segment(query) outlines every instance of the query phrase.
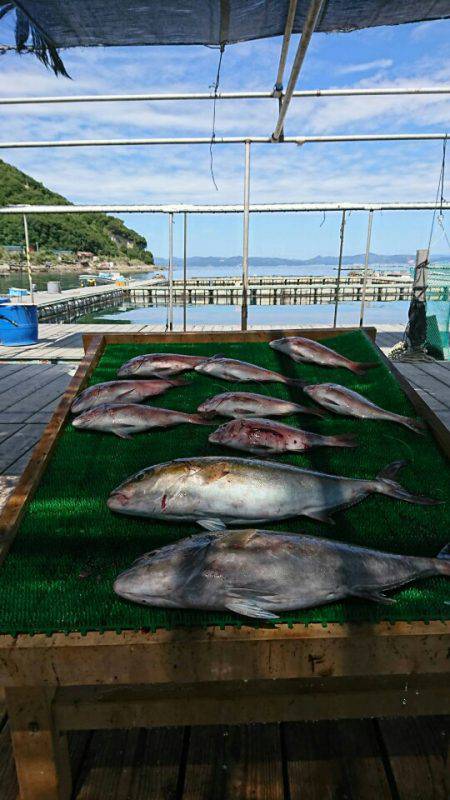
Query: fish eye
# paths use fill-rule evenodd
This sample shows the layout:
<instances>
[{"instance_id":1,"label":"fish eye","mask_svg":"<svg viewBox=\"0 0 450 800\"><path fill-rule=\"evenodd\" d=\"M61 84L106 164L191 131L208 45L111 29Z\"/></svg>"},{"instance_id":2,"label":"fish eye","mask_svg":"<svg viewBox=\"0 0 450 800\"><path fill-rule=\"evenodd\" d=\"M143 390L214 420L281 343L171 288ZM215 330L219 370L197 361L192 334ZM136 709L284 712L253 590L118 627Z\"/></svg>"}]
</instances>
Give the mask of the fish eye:
<instances>
[{"instance_id":1,"label":"fish eye","mask_svg":"<svg viewBox=\"0 0 450 800\"><path fill-rule=\"evenodd\" d=\"M142 481L145 477L145 473L143 472L137 474L135 480L138 481Z\"/></svg>"}]
</instances>

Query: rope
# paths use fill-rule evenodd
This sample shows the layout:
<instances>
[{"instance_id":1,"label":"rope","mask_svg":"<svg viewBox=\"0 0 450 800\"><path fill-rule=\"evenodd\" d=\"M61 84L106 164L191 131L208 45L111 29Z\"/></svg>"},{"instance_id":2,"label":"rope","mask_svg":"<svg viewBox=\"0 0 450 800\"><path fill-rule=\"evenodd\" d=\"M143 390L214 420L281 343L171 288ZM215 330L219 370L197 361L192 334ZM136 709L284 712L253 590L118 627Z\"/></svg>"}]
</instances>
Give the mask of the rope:
<instances>
[{"instance_id":1,"label":"rope","mask_svg":"<svg viewBox=\"0 0 450 800\"><path fill-rule=\"evenodd\" d=\"M444 191L446 156L446 150L448 135L447 133L443 141L443 146L441 166L436 194L435 205L433 213L429 239L428 248L428 255L430 251L436 216L439 207L439 218L441 221L441 225L443 228L443 213Z\"/></svg>"},{"instance_id":2,"label":"rope","mask_svg":"<svg viewBox=\"0 0 450 800\"><path fill-rule=\"evenodd\" d=\"M225 44L220 44L220 52L218 65L215 82L209 86L214 90L214 91L212 126L212 131L210 145L210 174L216 191L220 191L215 180L213 158L213 146L216 134L215 132L216 118L216 103L220 81L220 75L223 56L225 49Z\"/></svg>"}]
</instances>

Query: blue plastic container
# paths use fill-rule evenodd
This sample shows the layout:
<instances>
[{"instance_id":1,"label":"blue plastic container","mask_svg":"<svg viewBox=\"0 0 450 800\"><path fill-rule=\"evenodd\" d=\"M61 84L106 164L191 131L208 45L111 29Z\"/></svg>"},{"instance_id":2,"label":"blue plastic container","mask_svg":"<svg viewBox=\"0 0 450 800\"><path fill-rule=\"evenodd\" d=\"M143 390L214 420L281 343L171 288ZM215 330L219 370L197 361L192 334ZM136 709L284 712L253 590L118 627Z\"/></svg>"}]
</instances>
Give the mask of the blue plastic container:
<instances>
[{"instance_id":1,"label":"blue plastic container","mask_svg":"<svg viewBox=\"0 0 450 800\"><path fill-rule=\"evenodd\" d=\"M0 343L5 346L27 345L38 343L38 310L36 306L28 305L0 305Z\"/></svg>"}]
</instances>

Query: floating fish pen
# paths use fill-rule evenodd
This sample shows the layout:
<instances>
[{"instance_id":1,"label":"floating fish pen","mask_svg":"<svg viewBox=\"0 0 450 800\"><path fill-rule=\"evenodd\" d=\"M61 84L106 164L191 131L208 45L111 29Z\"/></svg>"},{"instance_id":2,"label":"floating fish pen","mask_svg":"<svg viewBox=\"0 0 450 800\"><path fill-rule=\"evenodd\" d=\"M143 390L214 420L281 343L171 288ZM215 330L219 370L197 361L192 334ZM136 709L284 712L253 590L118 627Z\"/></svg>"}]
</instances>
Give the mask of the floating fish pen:
<instances>
[{"instance_id":1,"label":"floating fish pen","mask_svg":"<svg viewBox=\"0 0 450 800\"><path fill-rule=\"evenodd\" d=\"M127 290L118 288L99 293L82 296L75 296L63 298L55 302L45 303L38 306L38 312L39 322L58 323L62 322L69 323L74 321L81 316L99 311L105 309L115 307L123 302L128 295Z\"/></svg>"}]
</instances>

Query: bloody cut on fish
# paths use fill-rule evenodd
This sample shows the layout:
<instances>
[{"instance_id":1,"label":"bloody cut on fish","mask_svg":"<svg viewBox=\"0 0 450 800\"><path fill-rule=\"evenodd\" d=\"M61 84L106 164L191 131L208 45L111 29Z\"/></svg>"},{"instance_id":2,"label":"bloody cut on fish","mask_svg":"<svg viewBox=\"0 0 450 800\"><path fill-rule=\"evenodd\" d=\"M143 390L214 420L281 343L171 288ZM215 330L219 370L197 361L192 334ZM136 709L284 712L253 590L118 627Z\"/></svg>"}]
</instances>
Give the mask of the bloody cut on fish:
<instances>
[{"instance_id":1,"label":"bloody cut on fish","mask_svg":"<svg viewBox=\"0 0 450 800\"><path fill-rule=\"evenodd\" d=\"M315 447L357 447L357 439L352 435L337 435L326 436L306 431L268 419L255 417L235 419L222 425L209 436L209 441L235 449L249 452L255 455L274 455L289 452L303 452Z\"/></svg>"},{"instance_id":2,"label":"bloody cut on fish","mask_svg":"<svg viewBox=\"0 0 450 800\"><path fill-rule=\"evenodd\" d=\"M185 381L180 379L165 380L160 378L151 380L121 380L101 383L88 387L76 397L71 407L72 413L77 414L90 408L108 403L138 403L150 397L161 395L169 389L175 387L179 387L187 385Z\"/></svg>"},{"instance_id":3,"label":"bloody cut on fish","mask_svg":"<svg viewBox=\"0 0 450 800\"><path fill-rule=\"evenodd\" d=\"M131 439L133 434L148 432L156 428L166 428L185 423L201 425L209 425L212 424L198 414L190 414L178 411L129 403L130 404L106 404L89 409L73 419L72 424L75 428L112 433L123 439Z\"/></svg>"},{"instance_id":4,"label":"bloody cut on fish","mask_svg":"<svg viewBox=\"0 0 450 800\"><path fill-rule=\"evenodd\" d=\"M125 363L121 366L117 373L119 377L134 377L148 378L155 377L166 377L192 370L197 366L205 361L205 357L191 355L160 353L153 353L136 356Z\"/></svg>"},{"instance_id":5,"label":"bloody cut on fish","mask_svg":"<svg viewBox=\"0 0 450 800\"><path fill-rule=\"evenodd\" d=\"M303 388L304 381L287 377L277 372L263 368L253 364L235 359L228 358L221 356L216 356L207 360L195 367L195 371L206 375L224 380L235 382L275 382L298 388Z\"/></svg>"},{"instance_id":6,"label":"bloody cut on fish","mask_svg":"<svg viewBox=\"0 0 450 800\"><path fill-rule=\"evenodd\" d=\"M231 525L241 525L275 521L303 515L322 522L333 523L330 515L337 510L352 506L372 494L380 494L407 502L427 506L439 504L439 500L412 494L395 481L397 473L406 462L395 462L384 469L373 479L360 479L328 474L265 460L215 456L178 459L149 467L126 480L111 493L107 502L109 509L123 514L176 521L194 521L208 530L219 530Z\"/></svg>"},{"instance_id":7,"label":"bloody cut on fish","mask_svg":"<svg viewBox=\"0 0 450 800\"><path fill-rule=\"evenodd\" d=\"M384 410L360 394L343 386L333 383L306 385L303 391L318 404L337 414L351 416L361 419L388 421L400 424L418 433L423 433L425 426L422 421Z\"/></svg>"},{"instance_id":8,"label":"bloody cut on fish","mask_svg":"<svg viewBox=\"0 0 450 800\"><path fill-rule=\"evenodd\" d=\"M295 336L297 337L286 337L269 342L270 347L287 355L296 362L311 363L329 367L339 367L347 369L358 375L364 374L368 370L379 366L378 362L356 362L349 359L333 350L318 342L307 338Z\"/></svg>"},{"instance_id":9,"label":"bloody cut on fish","mask_svg":"<svg viewBox=\"0 0 450 800\"><path fill-rule=\"evenodd\" d=\"M206 416L221 416L235 418L255 416L260 417L283 416L295 414L307 414L320 417L324 416L325 412L317 408L303 406L294 402L264 395L248 392L226 392L204 400L198 407L197 411Z\"/></svg>"},{"instance_id":10,"label":"bloody cut on fish","mask_svg":"<svg viewBox=\"0 0 450 800\"><path fill-rule=\"evenodd\" d=\"M281 611L292 611L322 605L347 598L358 598L386 604L396 603L395 599L385 594L416 580L439 575L450 576L450 546L446 547L434 558L397 555L307 535L248 529L195 535L144 555L115 579L114 591L122 598L150 606L232 612L256 619L276 619Z\"/></svg>"}]
</instances>

